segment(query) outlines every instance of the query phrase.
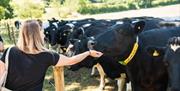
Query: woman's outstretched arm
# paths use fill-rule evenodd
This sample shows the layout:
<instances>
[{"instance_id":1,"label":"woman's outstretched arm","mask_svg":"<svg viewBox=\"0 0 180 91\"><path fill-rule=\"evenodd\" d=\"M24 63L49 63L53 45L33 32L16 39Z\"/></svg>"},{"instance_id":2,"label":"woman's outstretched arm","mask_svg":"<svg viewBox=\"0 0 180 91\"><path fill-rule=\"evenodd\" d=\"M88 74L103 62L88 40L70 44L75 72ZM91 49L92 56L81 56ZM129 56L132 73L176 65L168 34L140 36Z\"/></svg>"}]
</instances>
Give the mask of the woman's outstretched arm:
<instances>
[{"instance_id":1,"label":"woman's outstretched arm","mask_svg":"<svg viewBox=\"0 0 180 91\"><path fill-rule=\"evenodd\" d=\"M93 50L89 50L91 51L87 51L83 53L70 57L65 56L61 54L60 53L60 57L58 63L57 62L56 66L60 66L73 65L80 62L88 56L97 57L99 57L103 55L103 53Z\"/></svg>"}]
</instances>

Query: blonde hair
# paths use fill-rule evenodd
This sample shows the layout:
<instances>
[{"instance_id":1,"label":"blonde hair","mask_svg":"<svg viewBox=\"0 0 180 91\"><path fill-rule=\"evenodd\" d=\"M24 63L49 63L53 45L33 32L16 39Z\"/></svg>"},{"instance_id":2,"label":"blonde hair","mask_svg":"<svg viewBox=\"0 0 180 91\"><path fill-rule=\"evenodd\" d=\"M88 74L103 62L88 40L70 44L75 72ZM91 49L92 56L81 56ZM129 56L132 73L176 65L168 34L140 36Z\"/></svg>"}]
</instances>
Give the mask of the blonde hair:
<instances>
[{"instance_id":1,"label":"blonde hair","mask_svg":"<svg viewBox=\"0 0 180 91\"><path fill-rule=\"evenodd\" d=\"M17 46L19 49L26 53L34 53L41 52L45 50L44 45L43 47L44 42L41 32L42 31L40 26L38 22L35 20L28 20L26 21L25 21L22 27L22 28L19 33L19 37L18 41Z\"/></svg>"}]
</instances>

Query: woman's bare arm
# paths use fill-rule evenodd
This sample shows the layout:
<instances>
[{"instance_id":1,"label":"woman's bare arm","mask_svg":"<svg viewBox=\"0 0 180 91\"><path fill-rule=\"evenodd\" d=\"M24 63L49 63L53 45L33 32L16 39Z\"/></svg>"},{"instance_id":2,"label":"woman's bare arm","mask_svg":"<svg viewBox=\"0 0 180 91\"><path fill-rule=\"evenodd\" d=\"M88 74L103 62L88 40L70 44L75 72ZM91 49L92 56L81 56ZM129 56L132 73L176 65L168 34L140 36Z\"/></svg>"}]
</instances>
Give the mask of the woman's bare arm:
<instances>
[{"instance_id":1,"label":"woman's bare arm","mask_svg":"<svg viewBox=\"0 0 180 91\"><path fill-rule=\"evenodd\" d=\"M76 55L72 57L68 57L60 54L60 58L57 64L55 65L57 66L61 66L72 65L80 62L88 56L90 55L90 56L94 57L98 57L102 56L102 53L100 52L94 51L96 50L92 50L90 51L89 51Z\"/></svg>"},{"instance_id":2,"label":"woman's bare arm","mask_svg":"<svg viewBox=\"0 0 180 91\"><path fill-rule=\"evenodd\" d=\"M5 69L5 65L0 59L0 79Z\"/></svg>"},{"instance_id":3,"label":"woman's bare arm","mask_svg":"<svg viewBox=\"0 0 180 91\"><path fill-rule=\"evenodd\" d=\"M0 52L3 52L4 48L3 42L0 41Z\"/></svg>"}]
</instances>

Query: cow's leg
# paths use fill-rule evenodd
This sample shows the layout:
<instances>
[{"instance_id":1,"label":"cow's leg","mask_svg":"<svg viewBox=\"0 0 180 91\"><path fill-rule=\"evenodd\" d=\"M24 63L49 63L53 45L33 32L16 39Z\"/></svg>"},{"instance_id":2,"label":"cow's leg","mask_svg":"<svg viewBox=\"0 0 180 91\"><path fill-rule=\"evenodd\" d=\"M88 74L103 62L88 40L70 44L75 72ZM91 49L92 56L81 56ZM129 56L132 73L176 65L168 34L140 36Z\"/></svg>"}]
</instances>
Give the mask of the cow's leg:
<instances>
[{"instance_id":1,"label":"cow's leg","mask_svg":"<svg viewBox=\"0 0 180 91\"><path fill-rule=\"evenodd\" d=\"M126 75L125 73L121 73L121 77L119 78L117 78L118 91L122 91L126 88L123 87L125 87L125 83Z\"/></svg>"},{"instance_id":2,"label":"cow's leg","mask_svg":"<svg viewBox=\"0 0 180 91\"><path fill-rule=\"evenodd\" d=\"M127 83L126 84L126 91L132 91L131 82Z\"/></svg>"},{"instance_id":3,"label":"cow's leg","mask_svg":"<svg viewBox=\"0 0 180 91\"><path fill-rule=\"evenodd\" d=\"M102 67L98 62L96 65L98 71L100 75L100 83L99 90L102 91L104 89L105 85L105 75L104 71Z\"/></svg>"},{"instance_id":4,"label":"cow's leg","mask_svg":"<svg viewBox=\"0 0 180 91\"><path fill-rule=\"evenodd\" d=\"M95 73L95 69L97 68L96 65L94 65L91 72L91 76L93 76Z\"/></svg>"}]
</instances>

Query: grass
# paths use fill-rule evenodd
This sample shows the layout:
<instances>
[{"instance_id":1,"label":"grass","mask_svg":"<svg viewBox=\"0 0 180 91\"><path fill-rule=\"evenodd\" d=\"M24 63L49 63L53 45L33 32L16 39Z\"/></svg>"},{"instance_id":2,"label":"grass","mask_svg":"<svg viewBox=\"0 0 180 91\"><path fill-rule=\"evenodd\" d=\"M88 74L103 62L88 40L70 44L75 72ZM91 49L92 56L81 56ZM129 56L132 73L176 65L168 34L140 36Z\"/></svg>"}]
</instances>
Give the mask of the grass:
<instances>
[{"instance_id":1,"label":"grass","mask_svg":"<svg viewBox=\"0 0 180 91\"><path fill-rule=\"evenodd\" d=\"M65 91L97 91L99 86L99 75L98 77L96 73L96 77L92 77L90 74L91 70L86 68L83 68L79 70L74 72L75 71L70 71L66 66L64 70L65 86ZM47 72L46 75L44 83L44 86L43 91L55 91L54 87L53 86L49 84L49 80L50 81L53 83L55 82L53 80L52 67L50 67ZM115 84L116 82L114 80L106 79L107 84L106 85L105 91L116 91L117 89L117 88Z\"/></svg>"}]
</instances>

